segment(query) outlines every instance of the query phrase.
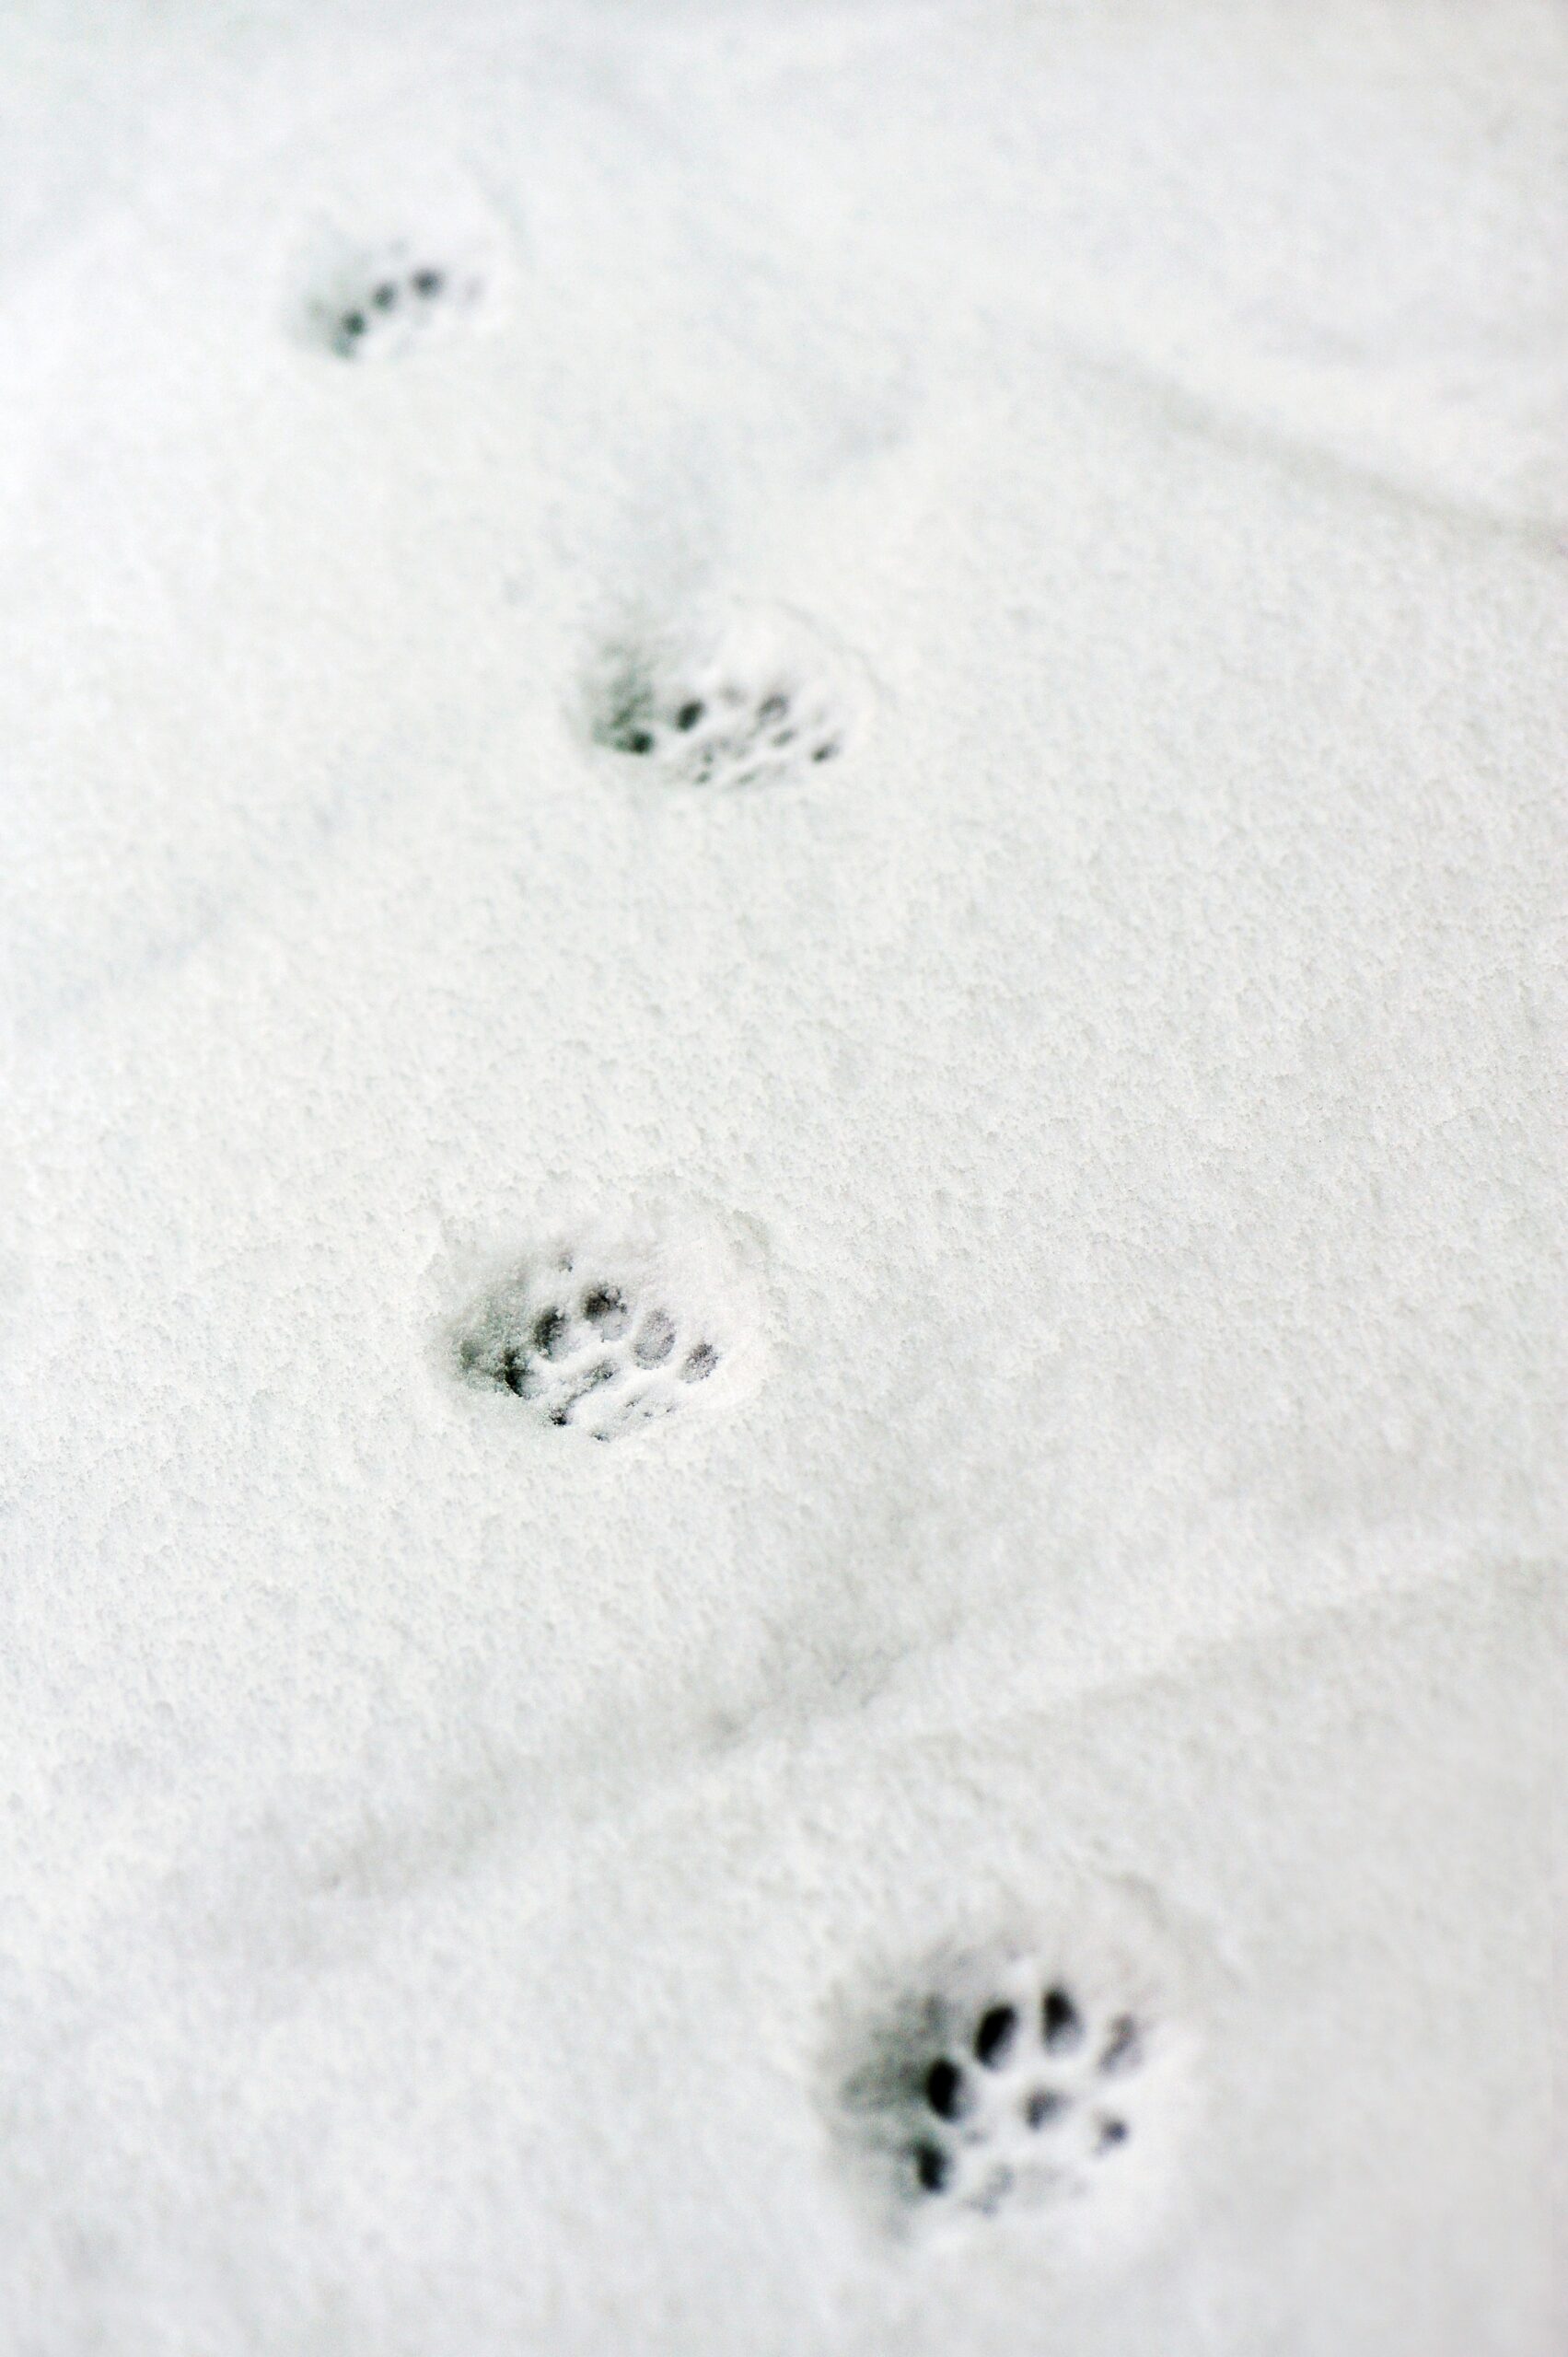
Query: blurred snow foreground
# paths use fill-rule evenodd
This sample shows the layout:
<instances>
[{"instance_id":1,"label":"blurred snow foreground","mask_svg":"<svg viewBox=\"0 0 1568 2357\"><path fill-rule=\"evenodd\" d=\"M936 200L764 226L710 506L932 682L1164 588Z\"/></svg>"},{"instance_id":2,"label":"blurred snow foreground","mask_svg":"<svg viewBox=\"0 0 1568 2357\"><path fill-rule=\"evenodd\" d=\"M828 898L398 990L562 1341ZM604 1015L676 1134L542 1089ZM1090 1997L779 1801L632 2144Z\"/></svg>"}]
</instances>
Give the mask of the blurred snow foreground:
<instances>
[{"instance_id":1,"label":"blurred snow foreground","mask_svg":"<svg viewBox=\"0 0 1568 2357\"><path fill-rule=\"evenodd\" d=\"M1568 967L1562 833L1567 32L1547 6L1124 0L1106 6L169 5L23 0L0 28L0 342L4 1015L0 2344L17 2357L1556 2357L1548 1898L1562 1815L1561 1080Z\"/></svg>"}]
</instances>

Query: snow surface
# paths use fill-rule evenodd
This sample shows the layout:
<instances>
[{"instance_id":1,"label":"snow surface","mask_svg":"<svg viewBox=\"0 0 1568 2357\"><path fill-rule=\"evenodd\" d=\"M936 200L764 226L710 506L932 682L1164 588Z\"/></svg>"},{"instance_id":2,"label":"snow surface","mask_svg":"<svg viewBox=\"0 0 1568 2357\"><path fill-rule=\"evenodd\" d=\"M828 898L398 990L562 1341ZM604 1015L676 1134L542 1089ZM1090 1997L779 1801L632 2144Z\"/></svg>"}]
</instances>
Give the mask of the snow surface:
<instances>
[{"instance_id":1,"label":"snow surface","mask_svg":"<svg viewBox=\"0 0 1568 2357\"><path fill-rule=\"evenodd\" d=\"M18 0L0 27L0 740L6 1165L0 1274L5 1833L0 1856L0 2339L7 2357L1556 2357L1568 2337L1550 1937L1563 1825L1562 1066L1568 986L1562 801L1568 455L1568 30L1533 0L1101 0L1101 4ZM849 2093L912 2006L957 2007L1013 1956L1068 1960L1107 2017L1135 1986L1188 2057L1161 2172L1095 2178L1067 2235L1008 2203L929 2234L917 2189L889 2225ZM716 1284L752 1376L609 1448L464 1376L452 1339L477 1297L579 1235ZM854 706L841 759L741 782L606 743L596 689L633 645L698 651L712 694L735 647L784 646L811 714ZM463 293L366 368L329 326L392 258Z\"/></svg>"}]
</instances>

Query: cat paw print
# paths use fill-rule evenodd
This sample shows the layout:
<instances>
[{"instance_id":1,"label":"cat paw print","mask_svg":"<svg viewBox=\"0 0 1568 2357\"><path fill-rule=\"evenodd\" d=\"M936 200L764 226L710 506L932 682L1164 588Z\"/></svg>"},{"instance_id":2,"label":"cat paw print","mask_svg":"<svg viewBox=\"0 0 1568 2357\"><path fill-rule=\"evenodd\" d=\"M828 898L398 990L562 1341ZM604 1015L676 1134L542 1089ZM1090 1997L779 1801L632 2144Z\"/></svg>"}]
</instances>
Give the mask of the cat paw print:
<instances>
[{"instance_id":1,"label":"cat paw print","mask_svg":"<svg viewBox=\"0 0 1568 2357\"><path fill-rule=\"evenodd\" d=\"M1142 2145L1167 2149L1175 2110L1180 2035L1149 1997L1107 1977L1052 1969L1027 1957L1004 1965L958 1966L938 1986L911 2003L896 2028L888 2031L877 2065L851 2090L855 2108L869 2115L884 2177L898 2204L930 2217L1051 2211L1100 2220L1123 2204Z\"/></svg>"},{"instance_id":2,"label":"cat paw print","mask_svg":"<svg viewBox=\"0 0 1568 2357\"><path fill-rule=\"evenodd\" d=\"M469 1381L509 1394L540 1424L606 1440L628 1437L677 1415L713 1414L752 1387L760 1355L754 1319L734 1284L714 1282L711 1264L699 1275L657 1246L571 1242L550 1248L492 1286L464 1322L458 1338L459 1368Z\"/></svg>"},{"instance_id":3,"label":"cat paw print","mask_svg":"<svg viewBox=\"0 0 1568 2357\"><path fill-rule=\"evenodd\" d=\"M341 359L366 362L399 357L449 332L459 321L474 318L491 305L494 274L472 253L463 253L438 240L429 245L398 240L341 256L324 271L308 306L312 342Z\"/></svg>"},{"instance_id":4,"label":"cat paw print","mask_svg":"<svg viewBox=\"0 0 1568 2357\"><path fill-rule=\"evenodd\" d=\"M731 613L710 632L681 641L648 642L614 650L595 691L589 729L595 741L662 786L718 793L798 784L824 776L847 755L864 727L869 699L857 668L848 656L833 650L797 616L751 611Z\"/></svg>"}]
</instances>

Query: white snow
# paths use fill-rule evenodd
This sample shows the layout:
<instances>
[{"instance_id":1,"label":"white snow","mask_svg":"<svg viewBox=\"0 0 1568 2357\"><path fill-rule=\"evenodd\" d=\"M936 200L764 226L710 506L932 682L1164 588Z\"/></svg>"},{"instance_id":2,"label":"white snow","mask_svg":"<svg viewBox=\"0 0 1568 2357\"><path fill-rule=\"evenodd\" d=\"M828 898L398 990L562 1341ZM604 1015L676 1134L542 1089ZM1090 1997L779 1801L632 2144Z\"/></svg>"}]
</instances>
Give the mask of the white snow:
<instances>
[{"instance_id":1,"label":"white snow","mask_svg":"<svg viewBox=\"0 0 1568 2357\"><path fill-rule=\"evenodd\" d=\"M155 10L28 0L0 28L0 774L6 784L0 1535L0 2341L9 2357L1556 2357L1566 2331L1549 1950L1563 1799L1562 1077L1568 975L1562 805L1568 507L1568 29L1535 0L188 0ZM1085 2198L1081 2233L1005 2202L951 2234L890 2231L863 2187L845 2084L948 1956L1078 1956L1125 1899L1188 2070L1159 2200ZM707 1411L591 1448L463 1371L453 1341L480 1300L580 1234L736 1339ZM681 768L679 694L693 676L847 720L830 764ZM367 369L308 325L389 256L474 291ZM596 690L636 644L661 717L656 757L607 749Z\"/></svg>"}]
</instances>

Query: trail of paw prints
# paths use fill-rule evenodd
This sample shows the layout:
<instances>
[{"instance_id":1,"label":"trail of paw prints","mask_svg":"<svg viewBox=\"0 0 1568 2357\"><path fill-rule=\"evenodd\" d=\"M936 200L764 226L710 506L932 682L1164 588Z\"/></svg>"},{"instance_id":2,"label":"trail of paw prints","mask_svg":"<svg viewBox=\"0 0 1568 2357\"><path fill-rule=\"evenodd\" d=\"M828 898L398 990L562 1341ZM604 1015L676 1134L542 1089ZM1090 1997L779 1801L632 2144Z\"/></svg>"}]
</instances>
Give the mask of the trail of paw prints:
<instances>
[{"instance_id":1,"label":"trail of paw prints","mask_svg":"<svg viewBox=\"0 0 1568 2357\"><path fill-rule=\"evenodd\" d=\"M1176 2040L1170 2025L1144 1992L1135 1995L1103 1972L1091 1980L1023 1958L1000 1968L956 1967L944 1984L920 1993L877 2039L877 2061L851 2086L851 2107L865 2119L894 2201L918 2215L996 2216L1006 2212L1074 2209L1090 2221L1121 2202L1129 2165L1144 2137L1168 2146Z\"/></svg>"},{"instance_id":2,"label":"trail of paw prints","mask_svg":"<svg viewBox=\"0 0 1568 2357\"><path fill-rule=\"evenodd\" d=\"M458 1335L458 1361L466 1379L509 1394L537 1423L607 1440L627 1437L679 1414L714 1413L742 1394L755 1372L759 1346L747 1310L722 1283L703 1285L646 1246L594 1243L557 1247L504 1277L474 1306Z\"/></svg>"},{"instance_id":3,"label":"trail of paw prints","mask_svg":"<svg viewBox=\"0 0 1568 2357\"><path fill-rule=\"evenodd\" d=\"M371 362L401 357L451 332L457 325L493 312L495 299L494 271L470 253L437 238L427 244L400 240L338 255L319 274L307 300L308 339L321 350L344 361Z\"/></svg>"},{"instance_id":4,"label":"trail of paw prints","mask_svg":"<svg viewBox=\"0 0 1568 2357\"><path fill-rule=\"evenodd\" d=\"M722 793L801 783L823 776L847 755L864 726L868 699L854 662L830 648L797 617L754 611L732 614L711 631L680 642L648 640L611 650L593 688L590 732L597 744L638 767L650 781L670 788Z\"/></svg>"}]
</instances>

